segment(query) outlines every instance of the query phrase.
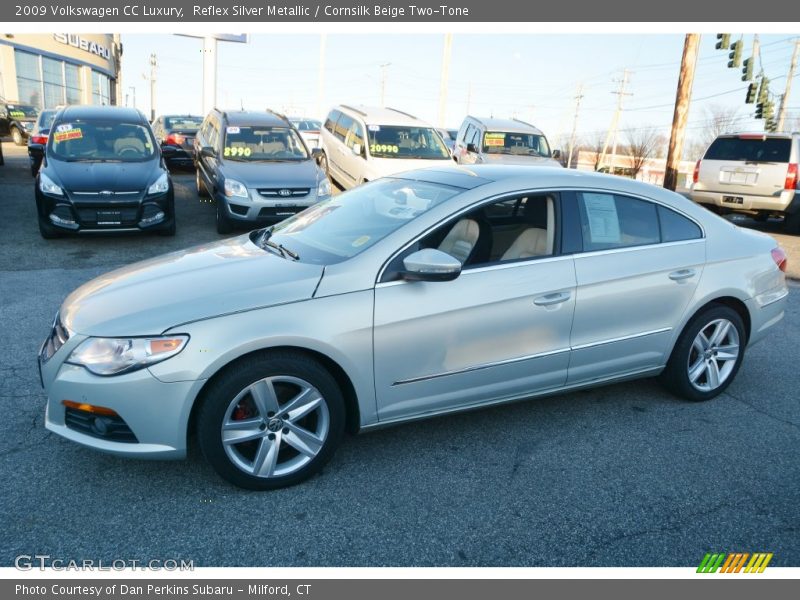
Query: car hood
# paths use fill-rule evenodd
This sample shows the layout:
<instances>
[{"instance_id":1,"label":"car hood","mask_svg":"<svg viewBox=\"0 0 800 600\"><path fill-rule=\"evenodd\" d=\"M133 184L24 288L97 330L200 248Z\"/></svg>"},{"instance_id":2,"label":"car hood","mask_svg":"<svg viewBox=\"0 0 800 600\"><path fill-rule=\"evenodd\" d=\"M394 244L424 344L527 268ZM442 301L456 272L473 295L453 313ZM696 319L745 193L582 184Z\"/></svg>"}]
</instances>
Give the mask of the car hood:
<instances>
[{"instance_id":1,"label":"car hood","mask_svg":"<svg viewBox=\"0 0 800 600\"><path fill-rule=\"evenodd\" d=\"M227 160L224 164L224 177L235 179L250 188L267 187L271 188L282 187L305 187L314 188L321 178L319 168L314 160L276 162L239 162Z\"/></svg>"},{"instance_id":2,"label":"car hood","mask_svg":"<svg viewBox=\"0 0 800 600\"><path fill-rule=\"evenodd\" d=\"M321 266L295 262L259 248L245 235L163 255L110 272L86 283L68 296L61 307L61 321L70 331L91 336L118 337L158 334L180 324L239 311L310 299L324 271Z\"/></svg>"},{"instance_id":3,"label":"car hood","mask_svg":"<svg viewBox=\"0 0 800 600\"><path fill-rule=\"evenodd\" d=\"M142 191L155 181L161 172L159 159L155 158L144 162L70 162L48 159L46 173L55 179L65 189L72 192L77 191L97 192L102 191Z\"/></svg>"},{"instance_id":4,"label":"car hood","mask_svg":"<svg viewBox=\"0 0 800 600\"><path fill-rule=\"evenodd\" d=\"M502 154L484 154L482 161L485 164L497 164L522 165L556 167L561 167L560 163L552 158L544 157L516 155Z\"/></svg>"},{"instance_id":5,"label":"car hood","mask_svg":"<svg viewBox=\"0 0 800 600\"><path fill-rule=\"evenodd\" d=\"M401 173L407 171L421 169L429 167L440 167L443 165L450 165L454 164L451 158L435 159L410 159L388 158L373 158L371 162L374 173L372 178L385 177Z\"/></svg>"}]
</instances>

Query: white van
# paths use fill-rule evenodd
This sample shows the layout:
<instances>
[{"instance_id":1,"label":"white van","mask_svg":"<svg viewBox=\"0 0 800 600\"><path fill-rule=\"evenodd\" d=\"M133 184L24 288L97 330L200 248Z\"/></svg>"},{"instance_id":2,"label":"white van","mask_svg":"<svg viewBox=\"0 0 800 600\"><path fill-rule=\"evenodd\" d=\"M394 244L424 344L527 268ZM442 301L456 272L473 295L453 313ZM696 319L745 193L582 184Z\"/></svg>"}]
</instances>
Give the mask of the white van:
<instances>
[{"instance_id":1,"label":"white van","mask_svg":"<svg viewBox=\"0 0 800 600\"><path fill-rule=\"evenodd\" d=\"M444 164L452 164L449 151L434 128L410 114L391 108L355 107L340 104L330 111L321 130L321 148L323 153L319 160L320 167L345 190L372 180L409 170Z\"/></svg>"}]
</instances>

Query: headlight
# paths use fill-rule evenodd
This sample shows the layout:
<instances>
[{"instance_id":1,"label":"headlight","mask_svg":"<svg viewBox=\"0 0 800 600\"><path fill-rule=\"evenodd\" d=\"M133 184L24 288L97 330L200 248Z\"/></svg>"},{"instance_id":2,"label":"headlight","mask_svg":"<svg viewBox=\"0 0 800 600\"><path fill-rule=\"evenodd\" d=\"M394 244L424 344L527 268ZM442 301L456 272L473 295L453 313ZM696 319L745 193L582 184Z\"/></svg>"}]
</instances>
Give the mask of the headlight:
<instances>
[{"instance_id":1,"label":"headlight","mask_svg":"<svg viewBox=\"0 0 800 600\"><path fill-rule=\"evenodd\" d=\"M65 362L70 364L82 366L94 374L104 376L115 375L137 370L160 362L178 354L185 346L190 337L183 335L174 336L159 336L147 338L124 338L120 339L108 338L88 338L76 348L72 352Z\"/></svg>"},{"instance_id":2,"label":"headlight","mask_svg":"<svg viewBox=\"0 0 800 600\"><path fill-rule=\"evenodd\" d=\"M39 187L41 192L53 195L63 196L63 192L61 188L52 181L48 176L43 173L39 173Z\"/></svg>"},{"instance_id":3,"label":"headlight","mask_svg":"<svg viewBox=\"0 0 800 600\"><path fill-rule=\"evenodd\" d=\"M247 189L244 184L236 180L230 179L225 179L224 185L224 189L225 195L229 197L234 196L248 198L248 193Z\"/></svg>"},{"instance_id":4,"label":"headlight","mask_svg":"<svg viewBox=\"0 0 800 600\"><path fill-rule=\"evenodd\" d=\"M331 195L331 186L330 182L326 177L318 184L317 196L322 197Z\"/></svg>"},{"instance_id":5,"label":"headlight","mask_svg":"<svg viewBox=\"0 0 800 600\"><path fill-rule=\"evenodd\" d=\"M148 194L150 195L164 193L168 191L169 187L169 181L167 173L163 173L148 189Z\"/></svg>"}]
</instances>

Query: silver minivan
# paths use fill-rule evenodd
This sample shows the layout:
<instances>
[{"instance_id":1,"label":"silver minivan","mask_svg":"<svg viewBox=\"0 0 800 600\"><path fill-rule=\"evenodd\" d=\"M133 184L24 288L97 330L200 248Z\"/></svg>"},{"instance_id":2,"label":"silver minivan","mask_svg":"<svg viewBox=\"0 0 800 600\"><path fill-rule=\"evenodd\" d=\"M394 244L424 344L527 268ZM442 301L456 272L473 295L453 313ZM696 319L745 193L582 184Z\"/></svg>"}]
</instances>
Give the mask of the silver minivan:
<instances>
[{"instance_id":1,"label":"silver minivan","mask_svg":"<svg viewBox=\"0 0 800 600\"><path fill-rule=\"evenodd\" d=\"M459 164L467 165L485 163L559 167L560 150L551 150L545 134L534 126L518 119L483 118L467 116L459 129L452 152L454 160Z\"/></svg>"},{"instance_id":2,"label":"silver minivan","mask_svg":"<svg viewBox=\"0 0 800 600\"><path fill-rule=\"evenodd\" d=\"M715 139L695 166L690 194L692 200L722 214L733 212L748 214L759 220L764 220L773 215L784 216L787 229L793 232L800 232L800 200L797 200L798 166L800 159L800 133L737 133L720 135Z\"/></svg>"}]
</instances>

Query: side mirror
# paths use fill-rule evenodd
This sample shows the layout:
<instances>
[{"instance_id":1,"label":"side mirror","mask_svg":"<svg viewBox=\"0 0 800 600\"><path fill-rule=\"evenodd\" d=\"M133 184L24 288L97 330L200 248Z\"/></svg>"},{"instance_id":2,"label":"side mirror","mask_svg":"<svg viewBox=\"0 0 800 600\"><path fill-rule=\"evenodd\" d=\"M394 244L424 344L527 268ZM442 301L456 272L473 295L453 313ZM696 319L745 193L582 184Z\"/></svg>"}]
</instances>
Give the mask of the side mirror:
<instances>
[{"instance_id":1,"label":"side mirror","mask_svg":"<svg viewBox=\"0 0 800 600\"><path fill-rule=\"evenodd\" d=\"M466 147L467 152L473 153L477 153L478 151L474 143L468 143Z\"/></svg>"},{"instance_id":2,"label":"side mirror","mask_svg":"<svg viewBox=\"0 0 800 600\"><path fill-rule=\"evenodd\" d=\"M311 149L311 154L312 160L313 158L318 165L323 154L322 149L317 147Z\"/></svg>"},{"instance_id":3,"label":"side mirror","mask_svg":"<svg viewBox=\"0 0 800 600\"><path fill-rule=\"evenodd\" d=\"M411 281L449 281L458 277L462 266L460 261L448 254L437 249L427 248L415 252L406 257L403 261L405 269L400 274L403 279Z\"/></svg>"},{"instance_id":4,"label":"side mirror","mask_svg":"<svg viewBox=\"0 0 800 600\"><path fill-rule=\"evenodd\" d=\"M217 154L213 147L209 146L203 146L200 151L201 156L209 158L216 158Z\"/></svg>"},{"instance_id":5,"label":"side mirror","mask_svg":"<svg viewBox=\"0 0 800 600\"><path fill-rule=\"evenodd\" d=\"M362 145L358 143L354 143L352 147L352 151L354 155L360 156L362 151Z\"/></svg>"},{"instance_id":6,"label":"side mirror","mask_svg":"<svg viewBox=\"0 0 800 600\"><path fill-rule=\"evenodd\" d=\"M552 150L551 155L553 159L560 159L562 155L561 150L557 149L553 149L555 150Z\"/></svg>"}]
</instances>

